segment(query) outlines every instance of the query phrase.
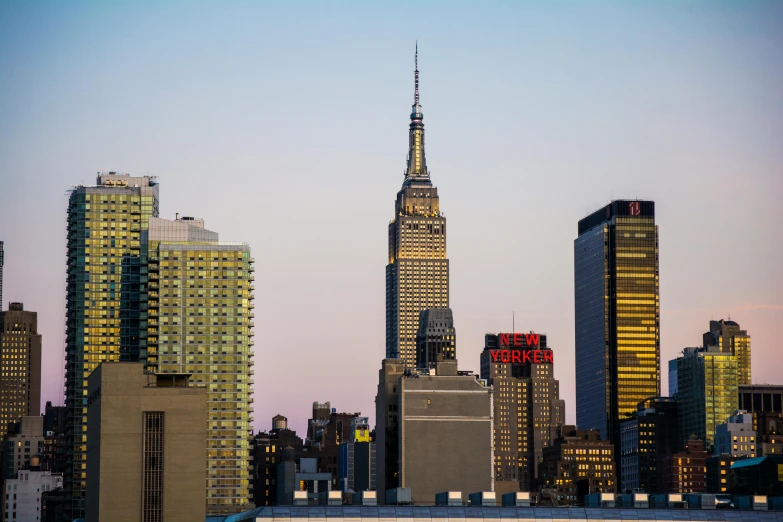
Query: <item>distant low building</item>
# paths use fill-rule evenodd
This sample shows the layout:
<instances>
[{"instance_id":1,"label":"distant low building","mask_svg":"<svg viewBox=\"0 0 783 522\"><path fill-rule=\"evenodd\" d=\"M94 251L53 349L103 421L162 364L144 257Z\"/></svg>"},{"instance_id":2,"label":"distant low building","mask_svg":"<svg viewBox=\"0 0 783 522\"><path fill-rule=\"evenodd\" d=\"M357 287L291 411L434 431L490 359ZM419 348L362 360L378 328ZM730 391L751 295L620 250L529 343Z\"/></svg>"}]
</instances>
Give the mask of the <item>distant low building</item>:
<instances>
[{"instance_id":1,"label":"distant low building","mask_svg":"<svg viewBox=\"0 0 783 522\"><path fill-rule=\"evenodd\" d=\"M308 504L319 504L319 493L331 491L332 476L330 472L318 472L317 459L313 458L295 458L291 448L286 448L283 453L283 462L276 467L277 491L277 505L291 505L293 501L293 494L297 491L307 491Z\"/></svg>"},{"instance_id":2,"label":"distant low building","mask_svg":"<svg viewBox=\"0 0 783 522\"><path fill-rule=\"evenodd\" d=\"M614 463L614 446L610 441L601 439L599 430L579 430L573 425L564 425L552 445L543 449L543 460L539 466L539 493L556 505L575 505L584 503L584 495L591 493L615 493L617 487Z\"/></svg>"},{"instance_id":3,"label":"distant low building","mask_svg":"<svg viewBox=\"0 0 783 522\"><path fill-rule=\"evenodd\" d=\"M30 470L20 470L15 478L5 480L5 522L37 522L41 520L42 508L42 497L45 493L63 487L63 475L53 475L50 471Z\"/></svg>"},{"instance_id":4,"label":"distant low building","mask_svg":"<svg viewBox=\"0 0 783 522\"><path fill-rule=\"evenodd\" d=\"M746 457L735 457L729 454L725 454L715 455L707 458L706 463L706 492L714 494L725 494L729 493L730 481L730 470L732 465L736 462Z\"/></svg>"},{"instance_id":5,"label":"distant low building","mask_svg":"<svg viewBox=\"0 0 783 522\"><path fill-rule=\"evenodd\" d=\"M706 462L708 454L704 447L703 441L692 435L686 443L682 451L667 456L665 460L664 479L665 493L703 493L706 489Z\"/></svg>"},{"instance_id":6,"label":"distant low building","mask_svg":"<svg viewBox=\"0 0 783 522\"><path fill-rule=\"evenodd\" d=\"M783 495L783 456L764 456L751 459L738 460L731 466L730 493L739 495L756 495L779 496Z\"/></svg>"},{"instance_id":7,"label":"distant low building","mask_svg":"<svg viewBox=\"0 0 783 522\"><path fill-rule=\"evenodd\" d=\"M11 433L2 444L2 478L11 479L17 477L17 471L30 467L30 458L44 454L43 416L25 416L19 421L11 425Z\"/></svg>"},{"instance_id":8,"label":"distant low building","mask_svg":"<svg viewBox=\"0 0 783 522\"><path fill-rule=\"evenodd\" d=\"M301 456L303 449L303 440L297 435L296 431L288 429L287 418L281 415L276 415L273 419L273 429L268 432L261 432L255 435L251 442L251 456L253 464L253 492L254 502L257 507L275 505L277 501L277 467L282 461L284 449L290 448L296 456Z\"/></svg>"},{"instance_id":9,"label":"distant low building","mask_svg":"<svg viewBox=\"0 0 783 522\"><path fill-rule=\"evenodd\" d=\"M348 441L340 444L338 473L339 477L338 485L341 491L359 491L376 490L375 478L376 474L376 446L372 439L368 417L358 417L351 420L351 435Z\"/></svg>"},{"instance_id":10,"label":"distant low building","mask_svg":"<svg viewBox=\"0 0 783 522\"><path fill-rule=\"evenodd\" d=\"M728 454L734 457L756 457L758 453L758 437L756 432L753 428L753 415L739 409L735 414L728 418L726 422L716 425L715 432L715 443L713 449L713 455Z\"/></svg>"}]
</instances>

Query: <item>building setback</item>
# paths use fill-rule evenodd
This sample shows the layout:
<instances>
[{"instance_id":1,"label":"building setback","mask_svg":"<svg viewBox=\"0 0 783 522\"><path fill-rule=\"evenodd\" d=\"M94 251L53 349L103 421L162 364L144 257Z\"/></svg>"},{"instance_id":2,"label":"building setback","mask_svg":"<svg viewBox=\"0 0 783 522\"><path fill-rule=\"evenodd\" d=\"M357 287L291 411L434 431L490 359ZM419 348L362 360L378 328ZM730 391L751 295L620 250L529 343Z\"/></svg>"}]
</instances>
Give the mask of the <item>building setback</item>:
<instances>
[{"instance_id":1,"label":"building setback","mask_svg":"<svg viewBox=\"0 0 783 522\"><path fill-rule=\"evenodd\" d=\"M181 374L158 375L145 373L143 363L102 363L88 378L88 399L87 488L86 521L157 522L168 520L204 520L206 516L205 484L206 480L207 389L188 385L189 375Z\"/></svg>"},{"instance_id":2,"label":"building setback","mask_svg":"<svg viewBox=\"0 0 783 522\"><path fill-rule=\"evenodd\" d=\"M611 442L601 439L598 430L577 430L575 426L564 425L552 445L545 448L542 461L539 467L539 488L542 498L547 499L554 505L568 505L583 504L585 495L591 493L612 493L616 491L616 480L614 458L614 448Z\"/></svg>"},{"instance_id":3,"label":"building setback","mask_svg":"<svg viewBox=\"0 0 783 522\"><path fill-rule=\"evenodd\" d=\"M207 430L206 491L208 513L215 514L239 512L250 508L250 451L252 399L253 293L253 261L248 244L219 242L217 233L205 229L203 220L184 217L173 221L150 216L148 231L141 235L148 254L149 280L147 346L146 360L148 369L159 374L191 374L189 385L206 388L209 402Z\"/></svg>"},{"instance_id":4,"label":"building setback","mask_svg":"<svg viewBox=\"0 0 783 522\"><path fill-rule=\"evenodd\" d=\"M622 491L643 491L649 493L662 493L664 489L663 473L666 455L679 451L678 406L676 399L668 397L654 397L639 403L636 416L621 423L620 487Z\"/></svg>"},{"instance_id":5,"label":"building setback","mask_svg":"<svg viewBox=\"0 0 783 522\"><path fill-rule=\"evenodd\" d=\"M388 227L388 263L386 269L386 357L390 359L400 358L408 368L416 368L416 340L420 312L427 308L449 308L449 263L446 250L446 218L441 214L437 189L433 184L426 166L423 115L419 101L418 78L419 72L416 64L414 102L410 116L408 161L401 190L397 194L394 216Z\"/></svg>"},{"instance_id":6,"label":"building setback","mask_svg":"<svg viewBox=\"0 0 783 522\"><path fill-rule=\"evenodd\" d=\"M0 431L3 435L9 432L10 427L24 416L36 416L40 414L41 387L41 361L42 337L37 330L37 312L25 311L22 303L10 303L8 311L0 312Z\"/></svg>"},{"instance_id":7,"label":"building setback","mask_svg":"<svg viewBox=\"0 0 783 522\"><path fill-rule=\"evenodd\" d=\"M96 186L78 186L70 191L67 215L66 342L66 390L65 405L69 409L66 437L69 450L64 485L66 493L66 511L69 519L84 517L86 474L85 464L87 415L84 400L88 376L102 361L139 361L146 355L147 313L141 305L146 301L146 269L140 234L147 229L149 218L158 214L158 185L155 177L137 177L111 172L99 173Z\"/></svg>"},{"instance_id":8,"label":"building setback","mask_svg":"<svg viewBox=\"0 0 783 522\"><path fill-rule=\"evenodd\" d=\"M737 378L737 362L735 356L729 353L720 352L714 346L707 348L684 348L682 356L676 359L676 377L678 384L677 399L679 403L678 409L680 438L680 443L684 444L691 434L705 442L706 449L711 450L714 440L715 426L725 421L737 408L738 395Z\"/></svg>"},{"instance_id":9,"label":"building setback","mask_svg":"<svg viewBox=\"0 0 783 522\"><path fill-rule=\"evenodd\" d=\"M579 428L599 430L603 437L614 442L619 453L619 423L634 413L640 401L660 395L660 366L658 228L655 222L654 202L617 200L578 222L578 236L574 242L575 276L575 352L577 372L576 383L576 417Z\"/></svg>"},{"instance_id":10,"label":"building setback","mask_svg":"<svg viewBox=\"0 0 783 522\"><path fill-rule=\"evenodd\" d=\"M493 490L493 418L491 390L479 381L477 376L457 371L457 360L436 362L435 372L421 373L405 369L404 361L385 359L381 370L378 394L376 398L377 414L377 488L381 492L397 487L410 488L413 501L419 504L434 503L436 493L444 491L461 491L466 502L468 493ZM393 448L398 448L399 454L395 455Z\"/></svg>"},{"instance_id":11,"label":"building setback","mask_svg":"<svg viewBox=\"0 0 783 522\"><path fill-rule=\"evenodd\" d=\"M416 340L416 367L428 369L434 367L435 363L441 358L445 360L456 360L456 334L452 311L448 308L435 308L421 311L419 318L419 325Z\"/></svg>"},{"instance_id":12,"label":"building setback","mask_svg":"<svg viewBox=\"0 0 783 522\"><path fill-rule=\"evenodd\" d=\"M703 335L703 346L706 348L712 346L716 346L718 350L724 353L729 353L735 356L737 360L738 370L738 385L750 385L752 382L751 359L751 340L746 330L741 330L739 324L734 321L722 319L718 321L710 320L710 330Z\"/></svg>"},{"instance_id":13,"label":"building setback","mask_svg":"<svg viewBox=\"0 0 783 522\"><path fill-rule=\"evenodd\" d=\"M485 335L485 346L480 358L481 376L491 387L493 396L495 485L497 491L533 491L538 475L538 467L543 458L543 451L556 438L560 427L565 421L565 402L559 398L559 382L553 375L553 352L547 345L546 334L524 333L489 334Z\"/></svg>"}]
</instances>

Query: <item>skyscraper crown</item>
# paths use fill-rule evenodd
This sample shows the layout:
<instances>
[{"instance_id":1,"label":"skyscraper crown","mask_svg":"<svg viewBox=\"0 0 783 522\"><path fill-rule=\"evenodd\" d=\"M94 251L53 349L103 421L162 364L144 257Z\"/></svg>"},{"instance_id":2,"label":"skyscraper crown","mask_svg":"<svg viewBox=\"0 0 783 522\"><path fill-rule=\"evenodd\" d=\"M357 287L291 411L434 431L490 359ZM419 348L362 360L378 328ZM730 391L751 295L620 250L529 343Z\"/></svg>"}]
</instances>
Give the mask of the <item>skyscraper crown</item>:
<instances>
[{"instance_id":1,"label":"skyscraper crown","mask_svg":"<svg viewBox=\"0 0 783 522\"><path fill-rule=\"evenodd\" d=\"M424 135L423 113L419 101L419 81L418 58L418 50L416 44L415 60L414 83L414 102L410 116L411 122L409 128L409 149L407 165L405 176L404 186L416 182L430 184L430 176L426 166Z\"/></svg>"}]
</instances>

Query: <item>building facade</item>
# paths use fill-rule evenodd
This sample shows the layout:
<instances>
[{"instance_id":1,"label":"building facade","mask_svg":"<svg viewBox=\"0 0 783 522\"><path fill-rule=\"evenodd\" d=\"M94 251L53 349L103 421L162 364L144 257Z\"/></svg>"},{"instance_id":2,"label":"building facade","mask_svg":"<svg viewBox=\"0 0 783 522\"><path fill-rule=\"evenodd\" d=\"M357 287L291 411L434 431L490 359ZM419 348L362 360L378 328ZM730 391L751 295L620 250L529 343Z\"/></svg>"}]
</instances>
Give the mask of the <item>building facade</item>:
<instances>
[{"instance_id":1,"label":"building facade","mask_svg":"<svg viewBox=\"0 0 783 522\"><path fill-rule=\"evenodd\" d=\"M106 362L95 369L88 378L87 484L86 521L138 522L160 522L166 520L204 520L206 515L205 485L206 481L206 453L208 392L204 387L189 386L187 374L157 375L145 372L143 363L124 363Z\"/></svg>"},{"instance_id":2,"label":"building facade","mask_svg":"<svg viewBox=\"0 0 783 522\"><path fill-rule=\"evenodd\" d=\"M731 467L736 461L744 459L746 457L734 457L728 454L719 454L721 455L708 456L706 462L706 487L705 492L715 494L725 494L729 493L730 482L730 471Z\"/></svg>"},{"instance_id":3,"label":"building facade","mask_svg":"<svg viewBox=\"0 0 783 522\"><path fill-rule=\"evenodd\" d=\"M766 412L783 413L783 385L739 385L738 397L739 403L738 408L751 413L762 412Z\"/></svg>"},{"instance_id":4,"label":"building facade","mask_svg":"<svg viewBox=\"0 0 783 522\"><path fill-rule=\"evenodd\" d=\"M84 404L87 394L87 377L102 361L138 361L146 356L147 312L144 308L146 301L146 253L142 251L141 232L147 229L149 218L158 214L158 186L155 177L136 177L110 172L99 173L96 186L78 186L70 191L67 215L66 340L66 405L68 412L67 442L69 449L64 485L67 497L67 514L72 519L84 516L86 480L87 410Z\"/></svg>"},{"instance_id":5,"label":"building facade","mask_svg":"<svg viewBox=\"0 0 783 522\"><path fill-rule=\"evenodd\" d=\"M456 334L452 311L448 308L422 310L419 317L419 325L416 340L416 368L433 368L439 358L446 360L456 360Z\"/></svg>"},{"instance_id":6,"label":"building facade","mask_svg":"<svg viewBox=\"0 0 783 522\"><path fill-rule=\"evenodd\" d=\"M543 451L556 438L559 428L565 421L565 402L559 398L559 381L554 378L554 353L547 346L546 334L524 333L486 334L485 347L480 357L481 377L492 387L494 426L494 459L496 490L530 491L534 488L538 474L538 467L543 458Z\"/></svg>"},{"instance_id":7,"label":"building facade","mask_svg":"<svg viewBox=\"0 0 783 522\"><path fill-rule=\"evenodd\" d=\"M650 397L660 396L660 372L658 228L655 222L654 201L612 201L612 203L579 221L577 238L574 242L575 276L575 352L577 372L576 383L577 424L583 429L598 429L603 437L614 442L619 450L619 423L633 415L639 402Z\"/></svg>"},{"instance_id":8,"label":"building facade","mask_svg":"<svg viewBox=\"0 0 783 522\"><path fill-rule=\"evenodd\" d=\"M239 512L250 508L250 451L252 399L253 294L254 268L247 243L227 243L218 241L218 234L205 229L203 221L184 217L172 221L152 216L142 239L148 253L149 274L147 348L146 361L148 370L161 374L191 374L189 385L206 388L208 394L207 479L208 513L214 514Z\"/></svg>"},{"instance_id":9,"label":"building facade","mask_svg":"<svg viewBox=\"0 0 783 522\"><path fill-rule=\"evenodd\" d=\"M678 384L677 398L679 403L678 407L680 440L681 445L693 434L705 443L706 448L710 451L714 443L715 426L727 420L738 407L737 364L736 358L731 354L718 351L714 346L709 348L685 348L682 356L676 359L676 376Z\"/></svg>"},{"instance_id":10,"label":"building facade","mask_svg":"<svg viewBox=\"0 0 783 522\"><path fill-rule=\"evenodd\" d=\"M375 478L376 474L376 448L375 443L372 439L369 424L369 419L365 417L357 417L351 420L351 434L349 440L340 444L339 453L338 484L341 491L359 491L376 490Z\"/></svg>"},{"instance_id":11,"label":"building facade","mask_svg":"<svg viewBox=\"0 0 783 522\"><path fill-rule=\"evenodd\" d=\"M746 330L742 330L739 324L734 321L722 319L718 321L710 320L710 330L703 335L703 347L717 346L718 350L724 353L731 353L737 359L738 371L738 385L748 385L752 384L751 358L751 339Z\"/></svg>"},{"instance_id":12,"label":"building facade","mask_svg":"<svg viewBox=\"0 0 783 522\"><path fill-rule=\"evenodd\" d=\"M382 492L397 487L410 488L413 501L419 504L434 504L436 493L446 491L461 491L465 501L470 492L492 491L494 486L493 445L493 414L491 390L478 380L478 376L457 371L457 360L437 362L434 374L416 372L406 368L403 361L386 359L383 363L377 399L377 489ZM387 449L397 447L398 455L387 455Z\"/></svg>"},{"instance_id":13,"label":"building facade","mask_svg":"<svg viewBox=\"0 0 783 522\"><path fill-rule=\"evenodd\" d=\"M288 429L287 418L281 415L276 415L273 419L273 428L268 433L260 432L254 436L251 442L251 449L253 465L252 481L254 502L257 507L275 505L277 500L277 485L276 481L277 467L282 461L284 450L289 449L296 457L303 456L303 439L297 435L296 431Z\"/></svg>"},{"instance_id":14,"label":"building facade","mask_svg":"<svg viewBox=\"0 0 783 522\"><path fill-rule=\"evenodd\" d=\"M42 498L46 493L62 487L64 478L60 475L53 475L50 471L30 470L18 471L15 478L5 480L5 522L41 522L43 511Z\"/></svg>"},{"instance_id":15,"label":"building facade","mask_svg":"<svg viewBox=\"0 0 783 522\"><path fill-rule=\"evenodd\" d=\"M43 416L29 416L22 418L12 426L11 433L3 440L2 449L2 479L12 479L17 476L17 471L29 468L33 459L44 453L44 444L45 440L43 428Z\"/></svg>"},{"instance_id":16,"label":"building facade","mask_svg":"<svg viewBox=\"0 0 783 522\"><path fill-rule=\"evenodd\" d=\"M683 450L677 453L671 454L666 457L666 467L664 471L665 493L702 493L706 491L706 463L708 454L702 441L695 437L691 437L686 442Z\"/></svg>"},{"instance_id":17,"label":"building facade","mask_svg":"<svg viewBox=\"0 0 783 522\"><path fill-rule=\"evenodd\" d=\"M575 426L564 425L552 445L545 448L542 462L539 466L539 490L543 499L548 499L554 505L575 505L584 503L584 495L591 493L614 493L617 487L615 470L614 447L610 441L601 440L599 430L577 430Z\"/></svg>"},{"instance_id":18,"label":"building facade","mask_svg":"<svg viewBox=\"0 0 783 522\"><path fill-rule=\"evenodd\" d=\"M11 426L25 416L35 416L40 414L41 386L41 363L42 337L37 330L37 312L25 311L22 303L10 303L8 311L0 311L0 433L6 434Z\"/></svg>"},{"instance_id":19,"label":"building facade","mask_svg":"<svg viewBox=\"0 0 783 522\"><path fill-rule=\"evenodd\" d=\"M742 410L738 410L723 423L716 425L714 444L712 453L715 455L728 454L735 458L744 457L749 457L754 458L759 454L758 447L759 440L757 433L753 428L753 415Z\"/></svg>"},{"instance_id":20,"label":"building facade","mask_svg":"<svg viewBox=\"0 0 783 522\"><path fill-rule=\"evenodd\" d=\"M419 101L418 78L419 73L416 65L414 102L410 119L408 161L401 190L397 194L394 216L388 226L388 263L386 269L386 357L390 359L400 358L407 367L415 368L417 360L416 341L420 312L427 308L449 308L449 265L446 248L446 219L441 212L437 189L432 183L426 163L425 152L423 115Z\"/></svg>"},{"instance_id":21,"label":"building facade","mask_svg":"<svg viewBox=\"0 0 783 522\"><path fill-rule=\"evenodd\" d=\"M642 491L648 493L660 493L664 492L663 473L666 455L679 451L678 406L676 399L669 397L654 397L639 403L636 417L621 422L620 459L620 489L624 492Z\"/></svg>"}]
</instances>

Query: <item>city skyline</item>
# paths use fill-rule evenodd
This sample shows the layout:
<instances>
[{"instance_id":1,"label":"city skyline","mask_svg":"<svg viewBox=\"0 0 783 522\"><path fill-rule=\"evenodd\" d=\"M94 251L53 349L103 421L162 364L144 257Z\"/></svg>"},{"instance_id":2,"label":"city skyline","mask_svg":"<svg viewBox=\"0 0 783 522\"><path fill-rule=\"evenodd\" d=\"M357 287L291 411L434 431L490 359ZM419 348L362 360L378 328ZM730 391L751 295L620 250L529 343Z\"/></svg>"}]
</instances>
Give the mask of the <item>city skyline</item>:
<instances>
[{"instance_id":1,"label":"city skyline","mask_svg":"<svg viewBox=\"0 0 783 522\"><path fill-rule=\"evenodd\" d=\"M461 7L445 17L432 6L421 7L420 27L375 37L359 22L371 19L391 31L406 13L366 7L355 13L335 8L330 29L281 7L279 28L248 7L266 25L262 35L250 31L251 15L238 19L203 5L185 17L195 28L234 28L238 39L221 43L215 32L176 28L168 37L166 23L179 13L168 6L137 13L121 5L87 12L61 6L42 13L30 8L4 6L0 34L0 84L7 86L0 107L8 116L0 124L0 237L5 242L5 302L23 301L26 309L37 311L44 355L42 400L62 404L64 355L66 190L72 185L89 184L98 169L157 175L166 204L160 217L172 219L175 213L203 217L228 240L247 240L256 257L255 430L268 428L273 414L282 413L301 434L312 401L329 401L341 411L360 411L374 422L373 395L384 350L384 290L381 265L387 251L383 231L404 160L403 113L409 104L412 44L418 35L421 47L422 103L426 108L430 162L449 222L450 293L461 369L478 370L484 333L509 330L514 313L518 324L546 333L559 358L556 372L569 423L574 423L573 249L578 220L615 198L654 200L660 233L661 359L668 360L701 337L707 320L733 318L753 337L753 383L775 382L777 324L783 322L783 283L777 269L783 262L783 247L775 234L783 215L775 197L783 192L783 154L775 148L783 129L783 75L768 66L782 42L770 19L782 14L782 7L757 2L752 9L702 4L682 11L669 7L575 8L571 14L540 7L504 7L491 14ZM290 28L324 40L323 49L301 43L271 51L275 36ZM88 30L90 24L123 27L107 50ZM179 60L185 77L209 80L194 86L166 70L166 60ZM298 375L296 398L275 393L290 381L281 368ZM450 23L477 34L469 46L451 33ZM355 376L350 387L329 385L338 371ZM187 42L157 57L154 48L169 39ZM726 236L739 238L740 248L724 248ZM317 342L291 340L318 331ZM334 28L357 29L336 37Z\"/></svg>"}]
</instances>

